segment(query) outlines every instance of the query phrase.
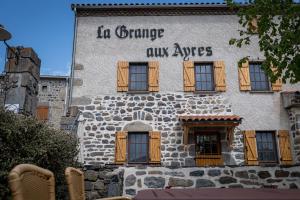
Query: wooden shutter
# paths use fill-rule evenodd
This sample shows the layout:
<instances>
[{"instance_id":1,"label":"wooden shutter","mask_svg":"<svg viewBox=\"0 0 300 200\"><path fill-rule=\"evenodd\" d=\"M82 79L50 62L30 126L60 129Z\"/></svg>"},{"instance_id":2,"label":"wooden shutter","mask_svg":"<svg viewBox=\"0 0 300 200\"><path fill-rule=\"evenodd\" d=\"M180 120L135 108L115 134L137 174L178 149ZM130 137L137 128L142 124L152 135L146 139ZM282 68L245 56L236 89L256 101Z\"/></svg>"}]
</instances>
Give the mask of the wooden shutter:
<instances>
[{"instance_id":1,"label":"wooden shutter","mask_svg":"<svg viewBox=\"0 0 300 200\"><path fill-rule=\"evenodd\" d=\"M226 82L225 69L225 65L224 61L215 61L214 64L214 72L215 86L215 90L218 91L226 91Z\"/></svg>"},{"instance_id":2,"label":"wooden shutter","mask_svg":"<svg viewBox=\"0 0 300 200\"><path fill-rule=\"evenodd\" d=\"M158 92L159 90L159 62L157 61L150 61L149 64L149 91L152 92Z\"/></svg>"},{"instance_id":3,"label":"wooden shutter","mask_svg":"<svg viewBox=\"0 0 300 200\"><path fill-rule=\"evenodd\" d=\"M119 92L128 91L128 82L129 66L129 62L125 61L118 61L117 72L117 91Z\"/></svg>"},{"instance_id":4,"label":"wooden shutter","mask_svg":"<svg viewBox=\"0 0 300 200\"><path fill-rule=\"evenodd\" d=\"M281 164L284 165L292 165L293 163L292 157L291 148L290 140L289 131L285 130L279 130L278 132L279 144L280 152L280 156Z\"/></svg>"},{"instance_id":5,"label":"wooden shutter","mask_svg":"<svg viewBox=\"0 0 300 200\"><path fill-rule=\"evenodd\" d=\"M280 78L278 79L273 83L272 84L272 91L281 91L282 89L282 79ZM272 65L272 71L275 72L276 71L276 67L273 67Z\"/></svg>"},{"instance_id":6,"label":"wooden shutter","mask_svg":"<svg viewBox=\"0 0 300 200\"><path fill-rule=\"evenodd\" d=\"M195 77L194 62L192 61L184 61L183 64L184 86L184 91L188 92L193 91L191 92L195 91Z\"/></svg>"},{"instance_id":7,"label":"wooden shutter","mask_svg":"<svg viewBox=\"0 0 300 200\"><path fill-rule=\"evenodd\" d=\"M121 131L120 132L116 132L115 141L115 163L118 164L122 164L126 162L127 143L127 132Z\"/></svg>"},{"instance_id":8,"label":"wooden shutter","mask_svg":"<svg viewBox=\"0 0 300 200\"><path fill-rule=\"evenodd\" d=\"M48 121L49 109L49 107L47 106L38 106L36 109L36 118L41 121Z\"/></svg>"},{"instance_id":9,"label":"wooden shutter","mask_svg":"<svg viewBox=\"0 0 300 200\"><path fill-rule=\"evenodd\" d=\"M161 143L160 132L154 131L150 131L149 134L149 163L160 163L161 157L161 149L160 147Z\"/></svg>"},{"instance_id":10,"label":"wooden shutter","mask_svg":"<svg viewBox=\"0 0 300 200\"><path fill-rule=\"evenodd\" d=\"M245 155L245 162L249 165L258 165L258 157L256 141L256 135L254 130L246 130L248 131L244 131L244 137Z\"/></svg>"},{"instance_id":11,"label":"wooden shutter","mask_svg":"<svg viewBox=\"0 0 300 200\"><path fill-rule=\"evenodd\" d=\"M188 145L189 137L188 138L189 134L189 127L187 126L182 127L184 128L183 141L184 145Z\"/></svg>"},{"instance_id":12,"label":"wooden shutter","mask_svg":"<svg viewBox=\"0 0 300 200\"><path fill-rule=\"evenodd\" d=\"M251 31L253 33L258 33L258 23L257 25L258 19L256 17L254 18L248 23L248 27L249 31Z\"/></svg>"},{"instance_id":13,"label":"wooden shutter","mask_svg":"<svg viewBox=\"0 0 300 200\"><path fill-rule=\"evenodd\" d=\"M250 74L249 67L249 62L247 61L244 63L242 63L242 67L238 67L239 80L240 90L243 91L247 91L251 90Z\"/></svg>"}]
</instances>

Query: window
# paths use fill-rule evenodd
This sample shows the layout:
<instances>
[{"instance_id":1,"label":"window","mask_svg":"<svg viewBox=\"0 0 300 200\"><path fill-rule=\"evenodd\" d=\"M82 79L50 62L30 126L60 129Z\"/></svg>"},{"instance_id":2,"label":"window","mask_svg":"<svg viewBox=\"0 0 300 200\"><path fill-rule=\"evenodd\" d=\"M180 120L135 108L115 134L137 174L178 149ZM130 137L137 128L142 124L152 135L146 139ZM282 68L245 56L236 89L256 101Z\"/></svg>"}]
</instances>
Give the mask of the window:
<instances>
[{"instance_id":1,"label":"window","mask_svg":"<svg viewBox=\"0 0 300 200\"><path fill-rule=\"evenodd\" d=\"M161 158L161 149L160 147L161 143L160 132L156 131L144 132L137 132L135 131L131 132L121 131L116 132L115 145L115 164L123 164L127 163L132 164L140 163L151 164L160 164Z\"/></svg>"},{"instance_id":2,"label":"window","mask_svg":"<svg viewBox=\"0 0 300 200\"><path fill-rule=\"evenodd\" d=\"M135 64L131 63L129 65L129 91L147 91L148 89L148 67L147 63L139 63L141 64L133 63Z\"/></svg>"},{"instance_id":3,"label":"window","mask_svg":"<svg viewBox=\"0 0 300 200\"><path fill-rule=\"evenodd\" d=\"M273 131L263 131L247 130L244 131L245 163L248 165L257 165L261 163L278 163L282 165L293 165L293 158L291 150L290 135L288 130L278 130L277 132ZM277 143L278 145L278 152L277 149ZM278 159L280 156L280 160Z\"/></svg>"},{"instance_id":4,"label":"window","mask_svg":"<svg viewBox=\"0 0 300 200\"><path fill-rule=\"evenodd\" d=\"M136 132L134 133L129 133L128 142L128 147L129 157L128 159L129 163L147 163L148 161L148 133L140 133Z\"/></svg>"},{"instance_id":5,"label":"window","mask_svg":"<svg viewBox=\"0 0 300 200\"><path fill-rule=\"evenodd\" d=\"M42 92L47 92L48 89L46 85L43 85L42 88Z\"/></svg>"},{"instance_id":6,"label":"window","mask_svg":"<svg viewBox=\"0 0 300 200\"><path fill-rule=\"evenodd\" d=\"M270 90L270 86L268 78L263 70L262 71L261 64L259 63L249 63L250 76L251 86L251 90L256 91L268 91Z\"/></svg>"},{"instance_id":7,"label":"window","mask_svg":"<svg viewBox=\"0 0 300 200\"><path fill-rule=\"evenodd\" d=\"M273 132L263 132L257 131L256 134L257 150L258 154L258 158L259 162L277 162L277 155L275 137L275 133Z\"/></svg>"},{"instance_id":8,"label":"window","mask_svg":"<svg viewBox=\"0 0 300 200\"><path fill-rule=\"evenodd\" d=\"M117 68L117 91L120 92L158 92L159 90L159 62L157 61L151 61L142 63L123 61L118 61Z\"/></svg>"},{"instance_id":9,"label":"window","mask_svg":"<svg viewBox=\"0 0 300 200\"><path fill-rule=\"evenodd\" d=\"M226 90L226 83L225 62L223 61L216 61L209 63L199 63L192 61L184 61L183 66L183 78L184 84L183 84L185 93L186 92L205 91L210 91L225 92Z\"/></svg>"},{"instance_id":10,"label":"window","mask_svg":"<svg viewBox=\"0 0 300 200\"><path fill-rule=\"evenodd\" d=\"M199 91L212 91L214 90L213 71L213 64L206 64L202 63L204 64L195 64L195 74L196 90Z\"/></svg>"},{"instance_id":11,"label":"window","mask_svg":"<svg viewBox=\"0 0 300 200\"><path fill-rule=\"evenodd\" d=\"M197 134L196 137L196 146L195 146L197 154L204 155L216 155L220 154L220 142L219 138L217 134Z\"/></svg>"},{"instance_id":12,"label":"window","mask_svg":"<svg viewBox=\"0 0 300 200\"><path fill-rule=\"evenodd\" d=\"M222 165L223 161L221 153L221 144L220 140L219 133L213 131L213 132L209 131L205 131L197 132L196 130L195 135L195 160L196 166L215 166Z\"/></svg>"}]
</instances>

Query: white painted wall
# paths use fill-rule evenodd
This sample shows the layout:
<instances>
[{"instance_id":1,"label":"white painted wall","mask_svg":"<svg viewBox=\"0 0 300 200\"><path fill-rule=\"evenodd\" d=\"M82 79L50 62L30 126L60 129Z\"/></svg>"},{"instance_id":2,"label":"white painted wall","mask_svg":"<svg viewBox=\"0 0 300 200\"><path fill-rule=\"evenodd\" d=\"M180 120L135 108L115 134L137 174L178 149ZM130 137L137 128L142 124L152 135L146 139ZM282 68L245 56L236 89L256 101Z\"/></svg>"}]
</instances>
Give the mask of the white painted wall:
<instances>
[{"instance_id":1,"label":"white painted wall","mask_svg":"<svg viewBox=\"0 0 300 200\"><path fill-rule=\"evenodd\" d=\"M228 44L229 39L233 37L238 37L238 17L231 15L214 15L204 16L134 16L126 17L122 16L106 17L78 17L75 63L84 65L84 70L74 70L74 78L79 78L83 80L83 86L74 86L73 91L72 98L87 96L93 96L109 94L112 95L117 95L116 87L117 67L117 61L124 60L135 62L142 61L158 60L160 63L160 92L179 92L183 91L183 58L170 56L167 58L146 58L146 48L151 47L168 47L171 53L173 50L173 44L176 42L183 46L194 46L198 47L203 46L211 46L213 51L213 55L209 57L205 56L199 57L197 56L190 59L196 61L207 61L224 60L226 67L227 92L222 93L232 105L233 113L242 116L244 119L242 124L239 128L243 129L268 130L289 129L287 113L282 107L281 102L280 93L252 93L239 91L238 72L237 64L239 59L250 54L250 60L259 60L263 59L262 53L260 53L257 45L240 49ZM115 36L114 31L118 25L125 25L129 28L164 28L164 37L153 41L149 39L120 39ZM102 25L106 28L111 29L111 39L101 39L97 38L97 28ZM299 90L300 84L291 86L283 86L283 90Z\"/></svg>"}]
</instances>

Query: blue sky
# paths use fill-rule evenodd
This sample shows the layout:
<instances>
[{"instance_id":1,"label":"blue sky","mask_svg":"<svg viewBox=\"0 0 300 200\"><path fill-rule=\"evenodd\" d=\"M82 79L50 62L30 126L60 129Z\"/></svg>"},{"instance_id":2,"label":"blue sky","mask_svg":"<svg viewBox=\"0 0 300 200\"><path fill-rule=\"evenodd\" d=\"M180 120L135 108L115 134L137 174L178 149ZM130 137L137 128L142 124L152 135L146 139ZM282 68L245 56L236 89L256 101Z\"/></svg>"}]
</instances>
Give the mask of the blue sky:
<instances>
[{"instance_id":1,"label":"blue sky","mask_svg":"<svg viewBox=\"0 0 300 200\"><path fill-rule=\"evenodd\" d=\"M70 8L72 3L137 3L148 2L152 3L163 2L223 2L223 0L145 0L119 0L115 1L111 0L96 1L84 0L76 1L78 0L0 0L0 22L12 35L12 39L7 42L12 46L18 46L31 47L35 50L42 61L41 68L41 74L46 75L69 75L70 70L72 55L73 26L74 20L74 15ZM5 60L5 46L2 41L0 44L0 72L3 71Z\"/></svg>"}]
</instances>

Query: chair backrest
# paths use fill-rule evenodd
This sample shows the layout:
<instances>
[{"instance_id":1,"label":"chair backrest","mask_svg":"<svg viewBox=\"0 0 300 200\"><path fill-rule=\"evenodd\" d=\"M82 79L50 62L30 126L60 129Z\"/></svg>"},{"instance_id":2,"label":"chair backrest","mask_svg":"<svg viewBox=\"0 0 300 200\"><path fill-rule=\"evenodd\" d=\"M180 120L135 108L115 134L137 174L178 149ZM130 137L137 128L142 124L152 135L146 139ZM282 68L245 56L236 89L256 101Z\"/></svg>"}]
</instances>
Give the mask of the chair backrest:
<instances>
[{"instance_id":1,"label":"chair backrest","mask_svg":"<svg viewBox=\"0 0 300 200\"><path fill-rule=\"evenodd\" d=\"M85 200L85 196L84 181L84 176L83 172L77 169L72 167L68 167L65 171L65 175L68 187L70 200Z\"/></svg>"},{"instance_id":2,"label":"chair backrest","mask_svg":"<svg viewBox=\"0 0 300 200\"><path fill-rule=\"evenodd\" d=\"M9 185L12 193L13 199L14 200L55 200L55 179L53 173L50 171L34 165L30 164L20 164L13 168L10 172L8 177L9 181Z\"/></svg>"}]
</instances>

